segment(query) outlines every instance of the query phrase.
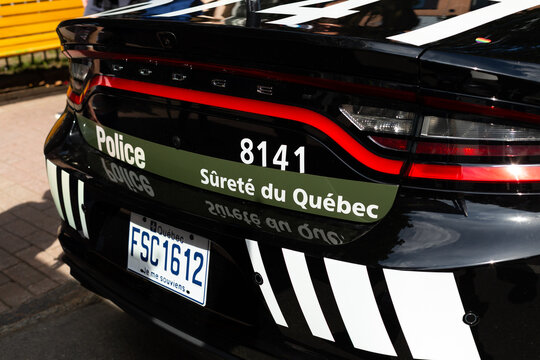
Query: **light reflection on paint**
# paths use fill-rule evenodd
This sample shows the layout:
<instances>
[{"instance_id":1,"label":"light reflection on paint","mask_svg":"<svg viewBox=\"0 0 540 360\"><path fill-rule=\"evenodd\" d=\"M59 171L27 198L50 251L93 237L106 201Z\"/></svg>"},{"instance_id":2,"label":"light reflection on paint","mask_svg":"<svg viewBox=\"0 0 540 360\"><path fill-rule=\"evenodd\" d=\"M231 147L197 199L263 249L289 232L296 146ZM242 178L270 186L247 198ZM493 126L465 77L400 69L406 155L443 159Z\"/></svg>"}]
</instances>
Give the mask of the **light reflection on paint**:
<instances>
[{"instance_id":1,"label":"light reflection on paint","mask_svg":"<svg viewBox=\"0 0 540 360\"><path fill-rule=\"evenodd\" d=\"M524 172L524 168L520 166L513 164L506 167L507 171L518 181L523 177Z\"/></svg>"},{"instance_id":2,"label":"light reflection on paint","mask_svg":"<svg viewBox=\"0 0 540 360\"><path fill-rule=\"evenodd\" d=\"M509 220L517 223L524 223L528 221L529 219L528 217L524 216L515 216L510 218L509 219Z\"/></svg>"}]
</instances>

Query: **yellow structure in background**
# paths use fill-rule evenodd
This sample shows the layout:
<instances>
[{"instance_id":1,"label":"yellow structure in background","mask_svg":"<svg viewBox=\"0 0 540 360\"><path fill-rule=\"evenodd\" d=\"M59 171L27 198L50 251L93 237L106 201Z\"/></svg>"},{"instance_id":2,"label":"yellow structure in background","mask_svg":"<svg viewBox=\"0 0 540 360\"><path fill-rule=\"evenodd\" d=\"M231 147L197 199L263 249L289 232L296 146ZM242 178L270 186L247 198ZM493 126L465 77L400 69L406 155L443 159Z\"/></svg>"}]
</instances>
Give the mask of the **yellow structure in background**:
<instances>
[{"instance_id":1,"label":"yellow structure in background","mask_svg":"<svg viewBox=\"0 0 540 360\"><path fill-rule=\"evenodd\" d=\"M57 0L35 1L13 0L0 0L0 58L47 50L56 49L60 47L60 43L55 30L57 26L61 21L82 16L84 11L81 0Z\"/></svg>"}]
</instances>

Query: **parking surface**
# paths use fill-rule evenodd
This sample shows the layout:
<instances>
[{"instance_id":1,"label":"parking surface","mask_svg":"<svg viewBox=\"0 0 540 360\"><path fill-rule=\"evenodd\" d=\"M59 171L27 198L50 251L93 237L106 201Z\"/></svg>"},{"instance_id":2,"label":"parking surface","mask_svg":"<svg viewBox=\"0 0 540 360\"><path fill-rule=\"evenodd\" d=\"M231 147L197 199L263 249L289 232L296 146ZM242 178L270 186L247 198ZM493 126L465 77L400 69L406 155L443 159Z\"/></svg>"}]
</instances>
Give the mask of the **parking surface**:
<instances>
[{"instance_id":1,"label":"parking surface","mask_svg":"<svg viewBox=\"0 0 540 360\"><path fill-rule=\"evenodd\" d=\"M199 353L197 349L187 346L172 335L160 329L138 321L123 312L110 303L102 301L58 316L50 317L16 332L0 337L0 359L20 360L27 359L53 360L62 359L78 359L83 360L98 359L137 360L156 359L195 360L199 359L214 360Z\"/></svg>"},{"instance_id":2,"label":"parking surface","mask_svg":"<svg viewBox=\"0 0 540 360\"><path fill-rule=\"evenodd\" d=\"M0 106L0 315L16 309L24 303L30 302L63 285L70 280L68 267L60 261L61 248L56 238L56 233L59 223L59 219L49 191L43 154L43 143L48 132L55 120L55 114L62 111L65 105L65 94L61 94Z\"/></svg>"}]
</instances>

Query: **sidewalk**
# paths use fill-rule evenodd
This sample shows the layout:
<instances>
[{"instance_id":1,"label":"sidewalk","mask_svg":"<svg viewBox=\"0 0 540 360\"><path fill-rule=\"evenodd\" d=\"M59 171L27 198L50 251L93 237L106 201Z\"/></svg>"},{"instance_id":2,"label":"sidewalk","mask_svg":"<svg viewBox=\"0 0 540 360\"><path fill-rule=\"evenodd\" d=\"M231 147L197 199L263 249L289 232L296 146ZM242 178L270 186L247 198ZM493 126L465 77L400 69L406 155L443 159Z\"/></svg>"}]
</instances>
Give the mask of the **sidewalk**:
<instances>
[{"instance_id":1,"label":"sidewalk","mask_svg":"<svg viewBox=\"0 0 540 360\"><path fill-rule=\"evenodd\" d=\"M55 114L62 111L65 106L65 94L61 94L0 106L0 328L2 324L2 316L14 312L24 304L35 302L52 291L60 289L66 284L74 282L69 275L69 268L59 260L63 251L55 235L60 221L49 190L43 154L43 144L49 130L55 122Z\"/></svg>"}]
</instances>

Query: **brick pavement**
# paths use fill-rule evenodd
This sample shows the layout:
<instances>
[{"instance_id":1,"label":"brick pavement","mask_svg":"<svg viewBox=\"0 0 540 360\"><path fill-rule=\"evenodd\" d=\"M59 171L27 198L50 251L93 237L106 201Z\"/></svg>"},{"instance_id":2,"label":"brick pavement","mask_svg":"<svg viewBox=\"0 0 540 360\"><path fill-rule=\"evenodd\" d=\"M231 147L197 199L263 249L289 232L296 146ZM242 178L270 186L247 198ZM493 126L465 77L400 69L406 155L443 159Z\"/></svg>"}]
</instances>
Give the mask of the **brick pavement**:
<instances>
[{"instance_id":1,"label":"brick pavement","mask_svg":"<svg viewBox=\"0 0 540 360\"><path fill-rule=\"evenodd\" d=\"M65 94L61 94L0 106L0 315L16 309L23 304L36 299L70 281L68 266L59 261L62 251L56 236L59 219L49 190L43 154L43 144L46 136L55 121L55 114L62 111L65 105Z\"/></svg>"}]
</instances>

